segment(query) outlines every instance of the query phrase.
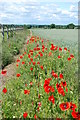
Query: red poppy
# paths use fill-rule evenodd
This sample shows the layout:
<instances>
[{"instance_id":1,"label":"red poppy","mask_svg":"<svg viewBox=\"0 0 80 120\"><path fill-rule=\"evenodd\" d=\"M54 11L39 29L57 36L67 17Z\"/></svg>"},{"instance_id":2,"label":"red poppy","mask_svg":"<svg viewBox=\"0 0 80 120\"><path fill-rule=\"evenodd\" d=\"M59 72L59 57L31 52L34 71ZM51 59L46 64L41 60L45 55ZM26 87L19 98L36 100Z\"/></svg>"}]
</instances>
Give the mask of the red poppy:
<instances>
[{"instance_id":1,"label":"red poppy","mask_svg":"<svg viewBox=\"0 0 80 120\"><path fill-rule=\"evenodd\" d=\"M23 64L25 64L24 60L22 63Z\"/></svg>"},{"instance_id":2,"label":"red poppy","mask_svg":"<svg viewBox=\"0 0 80 120\"><path fill-rule=\"evenodd\" d=\"M23 57L24 56L20 56L21 60Z\"/></svg>"},{"instance_id":3,"label":"red poppy","mask_svg":"<svg viewBox=\"0 0 80 120\"><path fill-rule=\"evenodd\" d=\"M30 70L33 71L33 68L31 66Z\"/></svg>"},{"instance_id":4,"label":"red poppy","mask_svg":"<svg viewBox=\"0 0 80 120\"><path fill-rule=\"evenodd\" d=\"M24 94L29 94L30 92L30 90L24 90Z\"/></svg>"},{"instance_id":5,"label":"red poppy","mask_svg":"<svg viewBox=\"0 0 80 120\"><path fill-rule=\"evenodd\" d=\"M59 47L59 51L62 51L62 48Z\"/></svg>"},{"instance_id":6,"label":"red poppy","mask_svg":"<svg viewBox=\"0 0 80 120\"><path fill-rule=\"evenodd\" d=\"M70 57L73 58L74 58L74 55L71 54Z\"/></svg>"},{"instance_id":7,"label":"red poppy","mask_svg":"<svg viewBox=\"0 0 80 120\"><path fill-rule=\"evenodd\" d=\"M41 53L40 56L41 57L44 55Z\"/></svg>"},{"instance_id":8,"label":"red poppy","mask_svg":"<svg viewBox=\"0 0 80 120\"><path fill-rule=\"evenodd\" d=\"M60 54L58 57L59 58L61 58Z\"/></svg>"},{"instance_id":9,"label":"red poppy","mask_svg":"<svg viewBox=\"0 0 80 120\"><path fill-rule=\"evenodd\" d=\"M7 91L7 89L5 88L1 91L5 94Z\"/></svg>"},{"instance_id":10,"label":"red poppy","mask_svg":"<svg viewBox=\"0 0 80 120\"><path fill-rule=\"evenodd\" d=\"M43 66L41 66L40 67L43 71Z\"/></svg>"},{"instance_id":11,"label":"red poppy","mask_svg":"<svg viewBox=\"0 0 80 120\"><path fill-rule=\"evenodd\" d=\"M56 46L55 50L59 49L58 48L58 46Z\"/></svg>"},{"instance_id":12,"label":"red poppy","mask_svg":"<svg viewBox=\"0 0 80 120\"><path fill-rule=\"evenodd\" d=\"M61 86L58 82L56 85L57 90L60 86L61 88Z\"/></svg>"},{"instance_id":13,"label":"red poppy","mask_svg":"<svg viewBox=\"0 0 80 120\"><path fill-rule=\"evenodd\" d=\"M65 87L67 86L66 80L65 82L61 82L62 86Z\"/></svg>"},{"instance_id":14,"label":"red poppy","mask_svg":"<svg viewBox=\"0 0 80 120\"><path fill-rule=\"evenodd\" d=\"M74 111L75 111L76 107L77 108L76 104L73 104L71 101L70 104L70 109Z\"/></svg>"},{"instance_id":15,"label":"red poppy","mask_svg":"<svg viewBox=\"0 0 80 120\"><path fill-rule=\"evenodd\" d=\"M31 87L33 84L33 82L30 82Z\"/></svg>"},{"instance_id":16,"label":"red poppy","mask_svg":"<svg viewBox=\"0 0 80 120\"><path fill-rule=\"evenodd\" d=\"M31 64L31 62L28 63Z\"/></svg>"},{"instance_id":17,"label":"red poppy","mask_svg":"<svg viewBox=\"0 0 80 120\"><path fill-rule=\"evenodd\" d=\"M62 111L65 111L69 109L70 107L70 103L68 102L64 103L61 103L59 106Z\"/></svg>"},{"instance_id":18,"label":"red poppy","mask_svg":"<svg viewBox=\"0 0 80 120\"><path fill-rule=\"evenodd\" d=\"M18 60L17 58L17 62L20 62L19 58Z\"/></svg>"},{"instance_id":19,"label":"red poppy","mask_svg":"<svg viewBox=\"0 0 80 120\"><path fill-rule=\"evenodd\" d=\"M27 84L24 85L27 86Z\"/></svg>"},{"instance_id":20,"label":"red poppy","mask_svg":"<svg viewBox=\"0 0 80 120\"><path fill-rule=\"evenodd\" d=\"M65 94L63 88L59 87L58 89L58 93L64 96L65 96Z\"/></svg>"},{"instance_id":21,"label":"red poppy","mask_svg":"<svg viewBox=\"0 0 80 120\"><path fill-rule=\"evenodd\" d=\"M40 64L40 62L37 62L37 64Z\"/></svg>"},{"instance_id":22,"label":"red poppy","mask_svg":"<svg viewBox=\"0 0 80 120\"><path fill-rule=\"evenodd\" d=\"M72 117L77 119L78 120L80 119L80 112L77 112L73 111L72 113Z\"/></svg>"},{"instance_id":23,"label":"red poppy","mask_svg":"<svg viewBox=\"0 0 80 120\"><path fill-rule=\"evenodd\" d=\"M17 67L20 65L16 64Z\"/></svg>"},{"instance_id":24,"label":"red poppy","mask_svg":"<svg viewBox=\"0 0 80 120\"><path fill-rule=\"evenodd\" d=\"M33 58L30 58L31 61L33 61Z\"/></svg>"},{"instance_id":25,"label":"red poppy","mask_svg":"<svg viewBox=\"0 0 80 120\"><path fill-rule=\"evenodd\" d=\"M35 63L37 62L33 62L33 65L37 64Z\"/></svg>"},{"instance_id":26,"label":"red poppy","mask_svg":"<svg viewBox=\"0 0 80 120\"><path fill-rule=\"evenodd\" d=\"M26 54L26 52L23 53Z\"/></svg>"},{"instance_id":27,"label":"red poppy","mask_svg":"<svg viewBox=\"0 0 80 120\"><path fill-rule=\"evenodd\" d=\"M67 93L68 91L67 87L66 89L65 89Z\"/></svg>"},{"instance_id":28,"label":"red poppy","mask_svg":"<svg viewBox=\"0 0 80 120\"><path fill-rule=\"evenodd\" d=\"M2 75L6 75L7 71L6 70L2 70L1 73Z\"/></svg>"},{"instance_id":29,"label":"red poppy","mask_svg":"<svg viewBox=\"0 0 80 120\"><path fill-rule=\"evenodd\" d=\"M19 77L22 75L19 73L18 72L16 76Z\"/></svg>"},{"instance_id":30,"label":"red poppy","mask_svg":"<svg viewBox=\"0 0 80 120\"><path fill-rule=\"evenodd\" d=\"M58 78L58 75L54 72L52 72L52 76L56 78Z\"/></svg>"},{"instance_id":31,"label":"red poppy","mask_svg":"<svg viewBox=\"0 0 80 120\"><path fill-rule=\"evenodd\" d=\"M71 59L71 57L68 57L68 61L72 60Z\"/></svg>"},{"instance_id":32,"label":"red poppy","mask_svg":"<svg viewBox=\"0 0 80 120\"><path fill-rule=\"evenodd\" d=\"M62 79L63 79L63 74L60 73L59 77Z\"/></svg>"},{"instance_id":33,"label":"red poppy","mask_svg":"<svg viewBox=\"0 0 80 120\"><path fill-rule=\"evenodd\" d=\"M65 46L64 50L67 51L67 48Z\"/></svg>"},{"instance_id":34,"label":"red poppy","mask_svg":"<svg viewBox=\"0 0 80 120\"><path fill-rule=\"evenodd\" d=\"M38 118L35 113L34 118L37 119Z\"/></svg>"},{"instance_id":35,"label":"red poppy","mask_svg":"<svg viewBox=\"0 0 80 120\"><path fill-rule=\"evenodd\" d=\"M45 80L44 87L48 86L50 84L50 80Z\"/></svg>"},{"instance_id":36,"label":"red poppy","mask_svg":"<svg viewBox=\"0 0 80 120\"><path fill-rule=\"evenodd\" d=\"M52 88L51 86L51 92L54 92L55 91L53 86Z\"/></svg>"},{"instance_id":37,"label":"red poppy","mask_svg":"<svg viewBox=\"0 0 80 120\"><path fill-rule=\"evenodd\" d=\"M24 54L23 55L24 57Z\"/></svg>"},{"instance_id":38,"label":"red poppy","mask_svg":"<svg viewBox=\"0 0 80 120\"><path fill-rule=\"evenodd\" d=\"M56 118L56 120L61 120L61 118Z\"/></svg>"},{"instance_id":39,"label":"red poppy","mask_svg":"<svg viewBox=\"0 0 80 120\"><path fill-rule=\"evenodd\" d=\"M28 54L28 58L30 58L30 54Z\"/></svg>"},{"instance_id":40,"label":"red poppy","mask_svg":"<svg viewBox=\"0 0 80 120\"><path fill-rule=\"evenodd\" d=\"M47 94L51 91L51 86L45 86L44 89Z\"/></svg>"},{"instance_id":41,"label":"red poppy","mask_svg":"<svg viewBox=\"0 0 80 120\"><path fill-rule=\"evenodd\" d=\"M29 50L29 52L33 52L33 50Z\"/></svg>"},{"instance_id":42,"label":"red poppy","mask_svg":"<svg viewBox=\"0 0 80 120\"><path fill-rule=\"evenodd\" d=\"M47 55L51 56L52 54L52 52L48 52L50 53Z\"/></svg>"},{"instance_id":43,"label":"red poppy","mask_svg":"<svg viewBox=\"0 0 80 120\"><path fill-rule=\"evenodd\" d=\"M52 95L48 98L50 102L51 101L54 105L55 100L53 95Z\"/></svg>"},{"instance_id":44,"label":"red poppy","mask_svg":"<svg viewBox=\"0 0 80 120\"><path fill-rule=\"evenodd\" d=\"M28 114L27 112L24 112L23 115L24 118L26 118Z\"/></svg>"}]
</instances>

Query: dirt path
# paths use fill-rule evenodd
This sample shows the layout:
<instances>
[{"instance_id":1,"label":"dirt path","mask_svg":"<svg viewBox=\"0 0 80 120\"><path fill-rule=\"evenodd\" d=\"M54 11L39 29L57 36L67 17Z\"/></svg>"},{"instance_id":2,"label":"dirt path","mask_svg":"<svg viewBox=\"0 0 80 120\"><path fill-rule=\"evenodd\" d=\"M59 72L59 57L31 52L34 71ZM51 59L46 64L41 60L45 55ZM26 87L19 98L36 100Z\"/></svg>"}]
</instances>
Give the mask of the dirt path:
<instances>
[{"instance_id":1,"label":"dirt path","mask_svg":"<svg viewBox=\"0 0 80 120\"><path fill-rule=\"evenodd\" d=\"M10 64L3 69L6 70L7 70L7 75L4 77L0 76L0 87L1 89L3 85L5 85L6 80L8 80L15 76L16 72L16 61L22 53L23 53L26 48L26 43L21 50L21 53L20 51L21 54L18 54L18 55L14 57L15 61L15 62ZM29 40L32 35L32 31L30 29L30 34L31 35L27 36L27 38L25 42L27 42L27 40Z\"/></svg>"}]
</instances>

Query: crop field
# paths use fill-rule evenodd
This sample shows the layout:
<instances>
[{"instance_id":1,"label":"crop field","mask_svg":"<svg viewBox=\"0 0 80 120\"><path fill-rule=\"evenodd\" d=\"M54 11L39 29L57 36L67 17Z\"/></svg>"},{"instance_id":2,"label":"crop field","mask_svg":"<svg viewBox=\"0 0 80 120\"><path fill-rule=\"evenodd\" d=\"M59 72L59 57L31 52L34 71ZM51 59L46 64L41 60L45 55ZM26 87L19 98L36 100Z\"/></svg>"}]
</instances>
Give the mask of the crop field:
<instances>
[{"instance_id":1,"label":"crop field","mask_svg":"<svg viewBox=\"0 0 80 120\"><path fill-rule=\"evenodd\" d=\"M74 120L79 118L80 113L78 111L79 107L78 102L78 74L77 76L78 70L77 60L75 56L76 52L78 51L76 50L78 41L77 30L66 30L56 30L32 29L33 36L24 44L26 44L26 48L23 53L24 54L20 55L16 61L16 72L15 76L6 83L2 90L2 117L5 118L23 118L21 119L33 118L39 120L45 118L55 118L55 120L61 120L67 118L70 120ZM1 72L3 79L6 79L7 73L6 69ZM75 50L77 51L73 52Z\"/></svg>"},{"instance_id":2,"label":"crop field","mask_svg":"<svg viewBox=\"0 0 80 120\"><path fill-rule=\"evenodd\" d=\"M76 57L78 54L78 29L32 29L33 34L36 35L40 36L42 38L53 41L53 43L61 47L64 46L66 47L75 53Z\"/></svg>"}]
</instances>

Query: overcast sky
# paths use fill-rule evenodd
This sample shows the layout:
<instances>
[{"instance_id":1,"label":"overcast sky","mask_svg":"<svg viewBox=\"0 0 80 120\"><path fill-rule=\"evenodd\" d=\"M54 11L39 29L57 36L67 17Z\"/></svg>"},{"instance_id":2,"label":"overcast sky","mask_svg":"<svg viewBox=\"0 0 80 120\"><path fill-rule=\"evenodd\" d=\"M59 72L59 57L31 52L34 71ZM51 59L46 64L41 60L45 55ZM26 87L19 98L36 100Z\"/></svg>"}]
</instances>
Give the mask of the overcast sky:
<instances>
[{"instance_id":1,"label":"overcast sky","mask_svg":"<svg viewBox=\"0 0 80 120\"><path fill-rule=\"evenodd\" d=\"M78 0L0 0L0 23L11 24L49 24L53 23L58 24L67 24L71 23L78 24Z\"/></svg>"}]
</instances>

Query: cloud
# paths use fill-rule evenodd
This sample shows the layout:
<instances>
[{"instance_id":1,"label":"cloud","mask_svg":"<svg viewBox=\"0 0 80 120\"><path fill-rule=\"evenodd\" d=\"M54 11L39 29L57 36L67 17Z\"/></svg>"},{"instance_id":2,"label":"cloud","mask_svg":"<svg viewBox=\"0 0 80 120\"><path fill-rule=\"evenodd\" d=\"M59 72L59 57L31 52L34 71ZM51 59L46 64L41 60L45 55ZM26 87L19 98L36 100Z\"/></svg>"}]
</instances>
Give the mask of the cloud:
<instances>
[{"instance_id":1,"label":"cloud","mask_svg":"<svg viewBox=\"0 0 80 120\"><path fill-rule=\"evenodd\" d=\"M66 21L75 21L76 24L77 16L77 5L75 4L70 3L66 4L64 3L66 2L53 2L54 0L52 2L48 0L43 1L37 0L39 1L35 0L7 0L9 1L4 0L0 0L0 22L3 23L17 23L22 24L26 23L27 25L27 23L34 24L32 23L41 24L48 24L55 23L55 24L59 22L66 23Z\"/></svg>"}]
</instances>

